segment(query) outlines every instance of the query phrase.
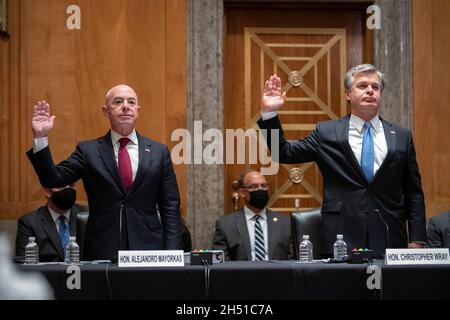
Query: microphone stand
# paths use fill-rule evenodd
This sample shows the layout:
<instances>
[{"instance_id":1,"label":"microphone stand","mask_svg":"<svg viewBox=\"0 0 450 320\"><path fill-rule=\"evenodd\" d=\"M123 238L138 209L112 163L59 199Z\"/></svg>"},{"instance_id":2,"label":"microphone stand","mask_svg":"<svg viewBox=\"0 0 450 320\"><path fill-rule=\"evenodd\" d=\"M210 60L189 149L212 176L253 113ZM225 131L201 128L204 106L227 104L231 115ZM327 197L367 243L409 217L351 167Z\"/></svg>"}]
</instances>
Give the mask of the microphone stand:
<instances>
[{"instance_id":1,"label":"microphone stand","mask_svg":"<svg viewBox=\"0 0 450 320\"><path fill-rule=\"evenodd\" d=\"M374 209L374 211L378 216L383 223L384 223L386 230L386 248L390 248L389 235L389 226L385 219L382 216L379 210L380 209Z\"/></svg>"}]
</instances>

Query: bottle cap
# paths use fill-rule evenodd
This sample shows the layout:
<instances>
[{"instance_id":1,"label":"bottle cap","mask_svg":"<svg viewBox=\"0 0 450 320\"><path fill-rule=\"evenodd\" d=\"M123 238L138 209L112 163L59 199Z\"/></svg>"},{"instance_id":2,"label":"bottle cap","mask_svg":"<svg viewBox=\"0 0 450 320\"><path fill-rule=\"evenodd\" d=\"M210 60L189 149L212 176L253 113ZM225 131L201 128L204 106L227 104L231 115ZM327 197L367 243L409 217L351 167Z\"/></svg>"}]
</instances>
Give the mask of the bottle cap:
<instances>
[{"instance_id":1,"label":"bottle cap","mask_svg":"<svg viewBox=\"0 0 450 320\"><path fill-rule=\"evenodd\" d=\"M28 237L28 241L35 241L35 237Z\"/></svg>"},{"instance_id":2,"label":"bottle cap","mask_svg":"<svg viewBox=\"0 0 450 320\"><path fill-rule=\"evenodd\" d=\"M303 240L309 240L309 235L303 235Z\"/></svg>"},{"instance_id":3,"label":"bottle cap","mask_svg":"<svg viewBox=\"0 0 450 320\"><path fill-rule=\"evenodd\" d=\"M336 238L339 240L342 240L343 239L343 235L341 234L337 234Z\"/></svg>"},{"instance_id":4,"label":"bottle cap","mask_svg":"<svg viewBox=\"0 0 450 320\"><path fill-rule=\"evenodd\" d=\"M69 239L69 241L76 241L76 236L70 236Z\"/></svg>"}]
</instances>

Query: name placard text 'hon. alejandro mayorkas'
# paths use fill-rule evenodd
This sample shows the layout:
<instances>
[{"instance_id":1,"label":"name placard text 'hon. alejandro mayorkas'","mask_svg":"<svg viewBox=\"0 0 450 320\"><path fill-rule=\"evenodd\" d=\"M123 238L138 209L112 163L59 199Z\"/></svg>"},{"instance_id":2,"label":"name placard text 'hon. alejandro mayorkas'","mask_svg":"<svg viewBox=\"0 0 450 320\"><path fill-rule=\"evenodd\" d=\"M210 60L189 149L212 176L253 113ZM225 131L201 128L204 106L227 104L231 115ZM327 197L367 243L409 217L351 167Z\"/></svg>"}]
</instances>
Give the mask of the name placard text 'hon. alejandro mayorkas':
<instances>
[{"instance_id":1,"label":"name placard text 'hon. alejandro mayorkas'","mask_svg":"<svg viewBox=\"0 0 450 320\"><path fill-rule=\"evenodd\" d=\"M421 249L386 249L385 261L387 265L409 265L432 264L450 264L449 249L447 248L423 248Z\"/></svg>"},{"instance_id":2,"label":"name placard text 'hon. alejandro mayorkas'","mask_svg":"<svg viewBox=\"0 0 450 320\"><path fill-rule=\"evenodd\" d=\"M132 250L128 251L119 251L118 264L119 267L172 267L184 266L184 255L182 250Z\"/></svg>"}]
</instances>

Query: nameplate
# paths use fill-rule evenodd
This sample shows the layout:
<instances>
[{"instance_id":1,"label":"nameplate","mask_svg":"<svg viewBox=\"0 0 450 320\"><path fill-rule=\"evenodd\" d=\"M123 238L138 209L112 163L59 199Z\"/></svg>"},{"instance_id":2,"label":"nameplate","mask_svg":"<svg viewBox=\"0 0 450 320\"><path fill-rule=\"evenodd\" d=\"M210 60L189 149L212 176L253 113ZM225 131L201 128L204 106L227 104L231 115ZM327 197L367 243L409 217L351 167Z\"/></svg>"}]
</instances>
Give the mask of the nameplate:
<instances>
[{"instance_id":1,"label":"nameplate","mask_svg":"<svg viewBox=\"0 0 450 320\"><path fill-rule=\"evenodd\" d=\"M130 250L128 251L119 251L118 260L118 266L121 267L177 267L184 266L184 252L181 250Z\"/></svg>"},{"instance_id":2,"label":"nameplate","mask_svg":"<svg viewBox=\"0 0 450 320\"><path fill-rule=\"evenodd\" d=\"M421 248L419 249L386 249L385 262L388 265L413 265L436 264L450 264L449 249L447 248Z\"/></svg>"}]
</instances>

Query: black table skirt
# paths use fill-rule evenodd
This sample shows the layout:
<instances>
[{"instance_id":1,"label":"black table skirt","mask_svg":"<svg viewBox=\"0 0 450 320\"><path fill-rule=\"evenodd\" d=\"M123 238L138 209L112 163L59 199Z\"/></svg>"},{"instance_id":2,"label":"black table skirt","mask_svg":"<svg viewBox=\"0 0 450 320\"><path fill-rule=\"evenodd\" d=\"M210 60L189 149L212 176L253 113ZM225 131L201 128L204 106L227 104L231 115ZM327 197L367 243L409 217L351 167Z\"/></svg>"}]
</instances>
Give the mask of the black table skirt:
<instances>
[{"instance_id":1,"label":"black table skirt","mask_svg":"<svg viewBox=\"0 0 450 320\"><path fill-rule=\"evenodd\" d=\"M120 268L115 265L101 264L80 264L81 280L81 289L67 289L67 279L72 275L65 272L68 266L63 264L47 264L33 266L17 265L21 271L38 271L44 275L54 290L55 298L63 300L83 299L88 300L132 299L137 300L255 300L322 300L326 299L365 300L426 299L450 299L450 265L398 266L387 266L377 260L375 264L381 271L381 289L368 289L367 280L371 274L367 273L368 264L329 264L323 263L303 264L293 261L274 261L254 262L246 261L244 262L230 262L212 265L209 270L202 266L193 266L158 268Z\"/></svg>"}]
</instances>

